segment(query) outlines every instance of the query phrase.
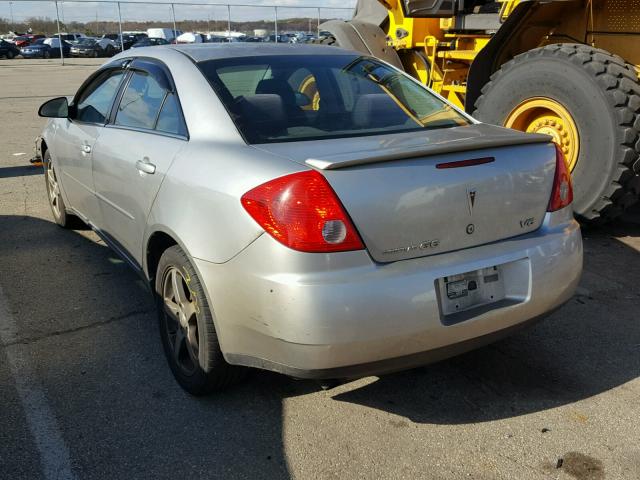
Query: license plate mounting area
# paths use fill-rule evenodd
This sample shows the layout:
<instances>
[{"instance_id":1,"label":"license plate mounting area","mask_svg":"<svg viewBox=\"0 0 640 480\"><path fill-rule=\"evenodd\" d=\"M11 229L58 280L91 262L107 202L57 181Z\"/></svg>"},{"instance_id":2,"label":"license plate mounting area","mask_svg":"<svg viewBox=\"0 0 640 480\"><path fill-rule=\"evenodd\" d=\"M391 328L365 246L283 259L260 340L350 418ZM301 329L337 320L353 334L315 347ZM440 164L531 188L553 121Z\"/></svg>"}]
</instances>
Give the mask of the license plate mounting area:
<instances>
[{"instance_id":1,"label":"license plate mounting area","mask_svg":"<svg viewBox=\"0 0 640 480\"><path fill-rule=\"evenodd\" d=\"M531 273L531 266L529 257L513 261L462 273L458 273L439 278L435 281L442 323L446 325L452 325L478 316L491 310L501 309L527 301L530 295Z\"/></svg>"}]
</instances>

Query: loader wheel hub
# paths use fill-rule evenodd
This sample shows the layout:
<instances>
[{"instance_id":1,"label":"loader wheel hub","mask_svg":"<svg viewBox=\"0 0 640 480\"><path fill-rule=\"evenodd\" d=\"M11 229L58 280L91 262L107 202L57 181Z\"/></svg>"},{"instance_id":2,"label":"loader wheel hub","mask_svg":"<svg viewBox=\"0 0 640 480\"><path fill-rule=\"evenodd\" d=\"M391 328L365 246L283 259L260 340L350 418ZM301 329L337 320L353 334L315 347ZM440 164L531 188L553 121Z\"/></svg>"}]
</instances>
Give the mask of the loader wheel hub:
<instances>
[{"instance_id":1,"label":"loader wheel hub","mask_svg":"<svg viewBox=\"0 0 640 480\"><path fill-rule=\"evenodd\" d=\"M575 122L566 108L554 100L547 98L538 97L525 100L516 107L508 116L504 124L506 127L530 133L538 133L550 135L563 152L569 165L570 171L573 171L577 163L579 151L579 136Z\"/></svg>"}]
</instances>

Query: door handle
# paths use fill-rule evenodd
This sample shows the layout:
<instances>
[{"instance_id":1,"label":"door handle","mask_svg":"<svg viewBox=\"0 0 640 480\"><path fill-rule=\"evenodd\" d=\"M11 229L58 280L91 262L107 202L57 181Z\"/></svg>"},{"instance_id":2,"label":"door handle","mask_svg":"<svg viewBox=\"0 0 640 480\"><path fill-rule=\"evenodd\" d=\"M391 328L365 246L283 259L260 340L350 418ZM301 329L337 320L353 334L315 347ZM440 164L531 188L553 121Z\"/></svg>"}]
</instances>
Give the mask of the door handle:
<instances>
[{"instance_id":1,"label":"door handle","mask_svg":"<svg viewBox=\"0 0 640 480\"><path fill-rule=\"evenodd\" d=\"M86 144L83 144L82 147L82 153L87 154L91 153L92 149L90 145Z\"/></svg>"},{"instance_id":2,"label":"door handle","mask_svg":"<svg viewBox=\"0 0 640 480\"><path fill-rule=\"evenodd\" d=\"M148 158L144 157L146 158L143 160L138 160L136 163L136 167L140 172L148 174L154 174L156 170L156 166L153 164L148 162Z\"/></svg>"}]
</instances>

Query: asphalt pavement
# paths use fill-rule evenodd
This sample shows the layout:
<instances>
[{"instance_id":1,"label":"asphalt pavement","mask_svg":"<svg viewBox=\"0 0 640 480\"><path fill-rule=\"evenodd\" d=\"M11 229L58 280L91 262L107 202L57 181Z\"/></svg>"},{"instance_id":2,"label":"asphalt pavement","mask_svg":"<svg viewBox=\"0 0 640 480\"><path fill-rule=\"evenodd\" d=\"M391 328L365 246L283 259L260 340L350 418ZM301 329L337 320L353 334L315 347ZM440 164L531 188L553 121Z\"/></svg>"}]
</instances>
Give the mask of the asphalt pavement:
<instances>
[{"instance_id":1,"label":"asphalt pavement","mask_svg":"<svg viewBox=\"0 0 640 480\"><path fill-rule=\"evenodd\" d=\"M34 141L45 122L36 116L38 106L48 98L72 94L100 62L79 59L62 68L57 61L0 60L0 371L0 479L210 478L215 479L640 479L640 215L633 215L606 228L585 230L585 271L579 292L567 305L533 328L490 346L437 364L390 376L365 378L324 391L315 383L258 371L232 390L205 398L190 398L173 380L162 353L151 298L141 281L90 230L65 231L54 224L48 207L42 170L29 165Z\"/></svg>"}]
</instances>

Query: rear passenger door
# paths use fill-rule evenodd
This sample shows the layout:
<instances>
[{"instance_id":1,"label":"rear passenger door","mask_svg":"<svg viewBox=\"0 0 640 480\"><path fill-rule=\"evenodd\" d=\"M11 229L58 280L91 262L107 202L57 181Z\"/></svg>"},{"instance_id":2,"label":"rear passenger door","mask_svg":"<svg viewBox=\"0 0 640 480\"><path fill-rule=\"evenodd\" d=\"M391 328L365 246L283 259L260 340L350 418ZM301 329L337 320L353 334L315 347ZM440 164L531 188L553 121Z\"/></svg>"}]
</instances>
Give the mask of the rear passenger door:
<instances>
[{"instance_id":1,"label":"rear passenger door","mask_svg":"<svg viewBox=\"0 0 640 480\"><path fill-rule=\"evenodd\" d=\"M130 65L126 83L110 121L101 134L95 148L93 167L94 183L100 211L100 222L98 226L113 244L138 265L142 264L142 244L146 221L153 202L167 171L176 155L186 146L188 136L177 93L168 70L162 64L149 60L134 60Z\"/></svg>"}]
</instances>

